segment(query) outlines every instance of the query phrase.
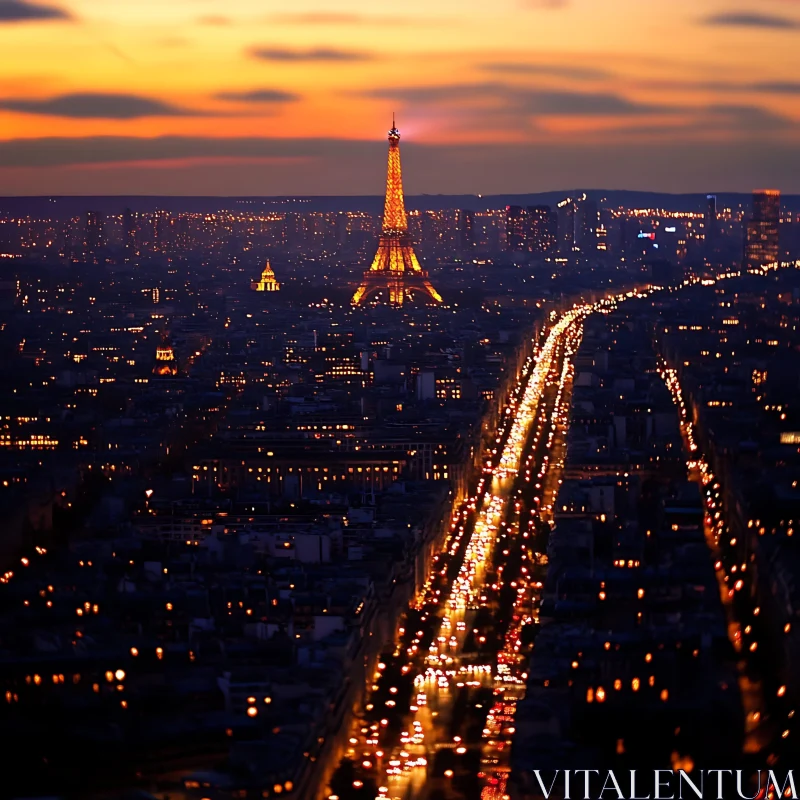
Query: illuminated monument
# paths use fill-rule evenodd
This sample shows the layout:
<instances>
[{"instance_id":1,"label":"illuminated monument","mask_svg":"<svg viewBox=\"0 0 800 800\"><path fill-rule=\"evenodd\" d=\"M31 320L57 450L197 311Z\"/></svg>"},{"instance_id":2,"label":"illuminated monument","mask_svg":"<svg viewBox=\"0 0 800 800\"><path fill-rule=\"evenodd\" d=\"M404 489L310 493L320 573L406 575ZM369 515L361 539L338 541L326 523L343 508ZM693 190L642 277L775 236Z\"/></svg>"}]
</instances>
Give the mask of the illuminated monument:
<instances>
[{"instance_id":1,"label":"illuminated monument","mask_svg":"<svg viewBox=\"0 0 800 800\"><path fill-rule=\"evenodd\" d=\"M365 271L362 282L352 298L353 305L359 305L371 294L384 289L388 290L389 304L399 306L416 291L427 293L437 303L443 301L428 279L427 273L422 269L412 246L404 204L399 147L400 134L395 126L393 118L393 126L388 135L389 146L387 184L382 230L376 255L369 269Z\"/></svg>"},{"instance_id":2,"label":"illuminated monument","mask_svg":"<svg viewBox=\"0 0 800 800\"><path fill-rule=\"evenodd\" d=\"M279 291L280 285L276 280L274 272L271 267L269 259L267 261L265 267L261 275L260 281L255 281L251 282L251 289L260 292L274 292Z\"/></svg>"},{"instance_id":3,"label":"illuminated monument","mask_svg":"<svg viewBox=\"0 0 800 800\"><path fill-rule=\"evenodd\" d=\"M161 342L156 349L156 363L152 372L158 376L174 376L178 374L178 366L174 351L167 334L164 334Z\"/></svg>"}]
</instances>

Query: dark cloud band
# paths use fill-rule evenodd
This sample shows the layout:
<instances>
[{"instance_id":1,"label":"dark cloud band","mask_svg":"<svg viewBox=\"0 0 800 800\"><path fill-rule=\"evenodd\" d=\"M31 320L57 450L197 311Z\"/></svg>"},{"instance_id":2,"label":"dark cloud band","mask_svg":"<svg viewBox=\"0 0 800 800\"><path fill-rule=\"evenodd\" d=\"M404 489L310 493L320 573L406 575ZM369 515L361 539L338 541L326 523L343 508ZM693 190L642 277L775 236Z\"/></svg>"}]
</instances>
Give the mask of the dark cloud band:
<instances>
[{"instance_id":1,"label":"dark cloud band","mask_svg":"<svg viewBox=\"0 0 800 800\"><path fill-rule=\"evenodd\" d=\"M369 54L358 51L336 49L336 48L321 47L303 50L298 50L274 46L251 47L250 55L259 60L279 62L353 62L369 60L373 57Z\"/></svg>"},{"instance_id":2,"label":"dark cloud band","mask_svg":"<svg viewBox=\"0 0 800 800\"><path fill-rule=\"evenodd\" d=\"M223 91L219 92L214 95L215 99L232 102L272 104L277 103L292 102L300 99L300 95L282 90L262 88L242 91Z\"/></svg>"},{"instance_id":3,"label":"dark cloud band","mask_svg":"<svg viewBox=\"0 0 800 800\"><path fill-rule=\"evenodd\" d=\"M707 25L722 27L734 27L779 30L792 30L800 28L800 21L787 17L769 14L742 12L724 12L707 17L702 21Z\"/></svg>"},{"instance_id":4,"label":"dark cloud band","mask_svg":"<svg viewBox=\"0 0 800 800\"><path fill-rule=\"evenodd\" d=\"M172 105L159 100L132 94L96 93L74 93L43 99L7 98L0 99L0 108L21 113L81 119L112 119L125 120L151 116L193 116L195 112Z\"/></svg>"},{"instance_id":5,"label":"dark cloud band","mask_svg":"<svg viewBox=\"0 0 800 800\"><path fill-rule=\"evenodd\" d=\"M26 0L0 0L0 24L25 22L30 21L63 20L71 20L71 15L61 8Z\"/></svg>"}]
</instances>

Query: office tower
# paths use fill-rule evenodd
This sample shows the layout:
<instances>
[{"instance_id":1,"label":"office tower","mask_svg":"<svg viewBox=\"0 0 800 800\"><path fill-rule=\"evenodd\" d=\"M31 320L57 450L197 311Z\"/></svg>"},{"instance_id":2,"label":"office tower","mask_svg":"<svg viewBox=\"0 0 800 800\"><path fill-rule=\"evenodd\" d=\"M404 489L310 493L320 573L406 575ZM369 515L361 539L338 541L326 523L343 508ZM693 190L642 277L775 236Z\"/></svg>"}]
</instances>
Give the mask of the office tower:
<instances>
[{"instance_id":1,"label":"office tower","mask_svg":"<svg viewBox=\"0 0 800 800\"><path fill-rule=\"evenodd\" d=\"M527 207L528 229L528 248L532 253L545 254L553 252L557 248L558 232L558 218L557 213L553 212L549 205Z\"/></svg>"},{"instance_id":2,"label":"office tower","mask_svg":"<svg viewBox=\"0 0 800 800\"><path fill-rule=\"evenodd\" d=\"M475 232L474 213L470 210L457 210L457 230L458 242L460 249L464 252L468 252L474 249L475 245Z\"/></svg>"},{"instance_id":3,"label":"office tower","mask_svg":"<svg viewBox=\"0 0 800 800\"><path fill-rule=\"evenodd\" d=\"M575 204L572 198L566 198L559 203L557 211L558 251L565 254L573 252L575 245Z\"/></svg>"},{"instance_id":4,"label":"office tower","mask_svg":"<svg viewBox=\"0 0 800 800\"><path fill-rule=\"evenodd\" d=\"M576 228L578 249L585 253L591 253L597 251L597 240L596 233L599 223L598 208L596 202L588 198L584 195L577 203L577 220Z\"/></svg>"},{"instance_id":5,"label":"office tower","mask_svg":"<svg viewBox=\"0 0 800 800\"><path fill-rule=\"evenodd\" d=\"M106 248L107 244L105 228L106 217L104 213L97 211L88 211L87 214L84 241L84 249L87 254L95 254L100 250Z\"/></svg>"},{"instance_id":6,"label":"office tower","mask_svg":"<svg viewBox=\"0 0 800 800\"><path fill-rule=\"evenodd\" d=\"M616 219L611 209L607 208L601 208L598 217L598 226L596 230L596 247L598 252L618 253L618 237L616 234Z\"/></svg>"},{"instance_id":7,"label":"office tower","mask_svg":"<svg viewBox=\"0 0 800 800\"><path fill-rule=\"evenodd\" d=\"M132 256L136 253L136 215L132 212L130 208L126 208L123 213L123 246L126 259Z\"/></svg>"},{"instance_id":8,"label":"office tower","mask_svg":"<svg viewBox=\"0 0 800 800\"><path fill-rule=\"evenodd\" d=\"M608 229L603 223L599 223L595 231L596 249L599 252L607 252L609 248L608 237Z\"/></svg>"},{"instance_id":9,"label":"office tower","mask_svg":"<svg viewBox=\"0 0 800 800\"><path fill-rule=\"evenodd\" d=\"M173 231L174 229L173 244L175 249L179 252L186 252L192 249L192 235L189 222L189 217L185 214L179 214L173 221Z\"/></svg>"},{"instance_id":10,"label":"office tower","mask_svg":"<svg viewBox=\"0 0 800 800\"><path fill-rule=\"evenodd\" d=\"M441 302L442 298L429 282L427 272L422 269L413 248L408 230L408 223L404 201L399 145L400 134L393 121L393 126L388 135L389 146L386 191L382 231L377 252L369 269L365 271L362 282L352 298L353 305L358 305L371 294L382 289L388 289L389 303L394 306L399 306L415 292L425 293L436 302Z\"/></svg>"},{"instance_id":11,"label":"office tower","mask_svg":"<svg viewBox=\"0 0 800 800\"><path fill-rule=\"evenodd\" d=\"M527 249L527 215L524 209L520 206L506 206L506 250L513 252L519 252Z\"/></svg>"},{"instance_id":12,"label":"office tower","mask_svg":"<svg viewBox=\"0 0 800 800\"><path fill-rule=\"evenodd\" d=\"M632 235L631 226L631 221L625 214L621 214L616 221L615 230L612 243L610 249L624 261L631 249L631 242L635 240L635 233Z\"/></svg>"},{"instance_id":13,"label":"office tower","mask_svg":"<svg viewBox=\"0 0 800 800\"><path fill-rule=\"evenodd\" d=\"M705 216L705 230L706 252L707 257L713 256L717 243L718 224L717 209L717 200L716 195L708 195L707 196L707 204Z\"/></svg>"},{"instance_id":14,"label":"office tower","mask_svg":"<svg viewBox=\"0 0 800 800\"><path fill-rule=\"evenodd\" d=\"M154 213L153 226L153 249L157 252L165 253L170 247L170 231L171 223L170 212L163 210L158 210Z\"/></svg>"},{"instance_id":15,"label":"office tower","mask_svg":"<svg viewBox=\"0 0 800 800\"><path fill-rule=\"evenodd\" d=\"M754 191L753 198L753 207L751 219L747 223L744 261L746 269L756 268L777 262L779 258L779 240L780 192L775 190Z\"/></svg>"}]
</instances>

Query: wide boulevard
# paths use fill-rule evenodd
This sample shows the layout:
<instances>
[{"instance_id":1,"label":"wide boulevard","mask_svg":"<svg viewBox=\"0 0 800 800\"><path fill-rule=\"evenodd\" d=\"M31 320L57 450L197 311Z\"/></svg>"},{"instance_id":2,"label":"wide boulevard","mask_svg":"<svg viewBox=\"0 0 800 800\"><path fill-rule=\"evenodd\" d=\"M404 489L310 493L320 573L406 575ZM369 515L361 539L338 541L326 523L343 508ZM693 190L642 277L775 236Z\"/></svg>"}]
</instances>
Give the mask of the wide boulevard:
<instances>
[{"instance_id":1,"label":"wide boulevard","mask_svg":"<svg viewBox=\"0 0 800 800\"><path fill-rule=\"evenodd\" d=\"M546 545L563 457L573 369L572 358L580 344L585 319L590 313L609 310L629 294L575 307L552 318L523 367L502 414L494 444L485 455L484 470L473 495L454 510L446 543L433 558L426 583L404 616L393 643L385 648L365 705L350 734L347 768L337 770L328 798L475 798L499 800L505 796L516 704L524 692L527 656L533 637L546 565Z\"/></svg>"}]
</instances>

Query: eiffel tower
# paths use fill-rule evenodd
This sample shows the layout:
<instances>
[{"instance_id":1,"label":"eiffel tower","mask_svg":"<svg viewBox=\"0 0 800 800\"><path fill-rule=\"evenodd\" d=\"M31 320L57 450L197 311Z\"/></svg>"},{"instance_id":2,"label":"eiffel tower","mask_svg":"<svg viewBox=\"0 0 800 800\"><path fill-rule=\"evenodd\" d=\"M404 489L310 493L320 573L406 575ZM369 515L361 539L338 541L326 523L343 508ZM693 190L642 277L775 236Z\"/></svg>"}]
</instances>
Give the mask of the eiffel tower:
<instances>
[{"instance_id":1,"label":"eiffel tower","mask_svg":"<svg viewBox=\"0 0 800 800\"><path fill-rule=\"evenodd\" d=\"M422 269L412 246L404 203L399 147L400 135L393 118L393 127L388 133L389 146L387 182L383 224L377 252L370 267L365 272L361 283L352 299L352 305L360 305L369 295L387 288L389 305L401 307L405 299L411 299L412 292L424 292L437 303L442 302L442 298L429 281L427 272Z\"/></svg>"}]
</instances>

